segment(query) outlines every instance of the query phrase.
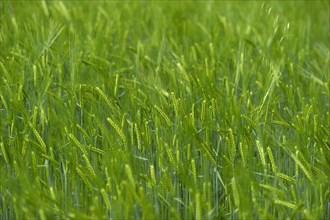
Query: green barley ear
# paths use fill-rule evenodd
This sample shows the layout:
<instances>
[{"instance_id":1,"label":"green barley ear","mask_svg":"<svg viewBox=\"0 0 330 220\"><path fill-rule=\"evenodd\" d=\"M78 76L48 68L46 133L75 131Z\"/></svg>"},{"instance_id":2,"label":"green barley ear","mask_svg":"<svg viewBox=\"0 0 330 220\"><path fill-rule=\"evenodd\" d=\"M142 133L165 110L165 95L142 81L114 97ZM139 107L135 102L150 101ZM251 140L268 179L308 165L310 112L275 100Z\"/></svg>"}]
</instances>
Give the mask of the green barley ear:
<instances>
[{"instance_id":1,"label":"green barley ear","mask_svg":"<svg viewBox=\"0 0 330 220\"><path fill-rule=\"evenodd\" d=\"M116 97L118 92L119 76L118 73L117 75L116 73L115 80L114 95L114 97Z\"/></svg>"},{"instance_id":2,"label":"green barley ear","mask_svg":"<svg viewBox=\"0 0 330 220\"><path fill-rule=\"evenodd\" d=\"M268 190L268 191L272 192L272 194L280 197L284 197L285 195L285 194L282 190L272 186L268 184L264 184L260 183L259 186L263 188Z\"/></svg>"},{"instance_id":3,"label":"green barley ear","mask_svg":"<svg viewBox=\"0 0 330 220\"><path fill-rule=\"evenodd\" d=\"M187 155L186 156L186 160L187 164L190 162L191 158L191 146L189 143L187 146L187 152L186 150Z\"/></svg>"},{"instance_id":4,"label":"green barley ear","mask_svg":"<svg viewBox=\"0 0 330 220\"><path fill-rule=\"evenodd\" d=\"M103 156L107 155L105 154L107 153L103 150L99 148L91 146L89 146L89 150L92 152L93 152L97 153Z\"/></svg>"},{"instance_id":5,"label":"green barley ear","mask_svg":"<svg viewBox=\"0 0 330 220\"><path fill-rule=\"evenodd\" d=\"M2 71L3 69L4 79L5 81L10 83L12 80L10 76L12 75L7 71L7 70L2 62L0 60L0 64Z\"/></svg>"},{"instance_id":6,"label":"green barley ear","mask_svg":"<svg viewBox=\"0 0 330 220\"><path fill-rule=\"evenodd\" d=\"M45 153L46 153L47 149L46 145L40 135L32 124L30 124L30 127L32 130L40 145L38 145L42 152Z\"/></svg>"},{"instance_id":7,"label":"green barley ear","mask_svg":"<svg viewBox=\"0 0 330 220\"><path fill-rule=\"evenodd\" d=\"M196 133L197 131L195 117L195 103L194 105L193 103L192 108L190 115L190 121L193 128Z\"/></svg>"},{"instance_id":8,"label":"green barley ear","mask_svg":"<svg viewBox=\"0 0 330 220\"><path fill-rule=\"evenodd\" d=\"M177 172L179 172L181 159L179 158L181 158L180 155L180 151L178 148L176 151L176 168Z\"/></svg>"},{"instance_id":9,"label":"green barley ear","mask_svg":"<svg viewBox=\"0 0 330 220\"><path fill-rule=\"evenodd\" d=\"M83 154L86 154L86 151L84 147L76 138L73 134L68 134L69 137L81 151Z\"/></svg>"},{"instance_id":10,"label":"green barley ear","mask_svg":"<svg viewBox=\"0 0 330 220\"><path fill-rule=\"evenodd\" d=\"M36 157L34 151L32 151L31 154L32 166L33 172L36 176L37 170L37 162Z\"/></svg>"},{"instance_id":11,"label":"green barley ear","mask_svg":"<svg viewBox=\"0 0 330 220\"><path fill-rule=\"evenodd\" d=\"M204 99L202 104L201 113L201 121L204 122L205 122L206 114L206 105L207 103L205 99Z\"/></svg>"},{"instance_id":12,"label":"green barley ear","mask_svg":"<svg viewBox=\"0 0 330 220\"><path fill-rule=\"evenodd\" d=\"M42 133L44 132L45 128L45 123L46 125L48 124L48 120L47 119L46 114L43 107L41 105L40 110L40 115L41 125Z\"/></svg>"},{"instance_id":13,"label":"green barley ear","mask_svg":"<svg viewBox=\"0 0 330 220\"><path fill-rule=\"evenodd\" d=\"M38 109L35 105L34 107L32 117L32 122L30 123L34 126L32 127L36 127L37 117Z\"/></svg>"},{"instance_id":14,"label":"green barley ear","mask_svg":"<svg viewBox=\"0 0 330 220\"><path fill-rule=\"evenodd\" d=\"M27 121L28 121L28 113L26 108L22 100L20 99L16 99L14 100L10 100L10 101L15 109L16 111L20 112L23 118Z\"/></svg>"},{"instance_id":15,"label":"green barley ear","mask_svg":"<svg viewBox=\"0 0 330 220\"><path fill-rule=\"evenodd\" d=\"M130 166L127 164L125 164L125 172L129 181L130 185L135 189L136 188L136 184L133 176L132 173Z\"/></svg>"},{"instance_id":16,"label":"green barley ear","mask_svg":"<svg viewBox=\"0 0 330 220\"><path fill-rule=\"evenodd\" d=\"M243 164L244 167L246 167L246 156L245 151L246 153L245 149L242 149L245 147L243 142L241 142L240 141L239 146L240 151Z\"/></svg>"},{"instance_id":17,"label":"green barley ear","mask_svg":"<svg viewBox=\"0 0 330 220\"><path fill-rule=\"evenodd\" d=\"M299 167L310 181L311 183L315 183L314 182L313 176L309 168L304 165L299 159L299 152L300 151L296 150L296 155L292 154L291 155L291 156L294 160L296 162L296 166ZM297 171L296 171L297 173L299 172ZM297 179L299 178L297 177L296 177Z\"/></svg>"},{"instance_id":18,"label":"green barley ear","mask_svg":"<svg viewBox=\"0 0 330 220\"><path fill-rule=\"evenodd\" d=\"M155 170L154 165L150 165L150 171L151 183L152 187L155 187L157 183L156 180Z\"/></svg>"},{"instance_id":19,"label":"green barley ear","mask_svg":"<svg viewBox=\"0 0 330 220\"><path fill-rule=\"evenodd\" d=\"M85 140L89 143L91 142L91 140L89 136L85 130L78 124L76 124L76 126L83 136Z\"/></svg>"},{"instance_id":20,"label":"green barley ear","mask_svg":"<svg viewBox=\"0 0 330 220\"><path fill-rule=\"evenodd\" d=\"M0 99L4 106L6 111L8 112L8 106L7 102L1 92L0 90Z\"/></svg>"},{"instance_id":21,"label":"green barley ear","mask_svg":"<svg viewBox=\"0 0 330 220\"><path fill-rule=\"evenodd\" d=\"M138 148L141 152L142 150L141 135L137 124L135 122L135 131L137 140Z\"/></svg>"},{"instance_id":22,"label":"green barley ear","mask_svg":"<svg viewBox=\"0 0 330 220\"><path fill-rule=\"evenodd\" d=\"M9 161L7 153L3 143L2 141L0 144L3 155L4 158L7 165L9 165Z\"/></svg>"},{"instance_id":23,"label":"green barley ear","mask_svg":"<svg viewBox=\"0 0 330 220\"><path fill-rule=\"evenodd\" d=\"M109 212L111 209L111 204L108 196L104 188L102 188L101 191L100 191L104 202L106 206L106 208Z\"/></svg>"},{"instance_id":24,"label":"green barley ear","mask_svg":"<svg viewBox=\"0 0 330 220\"><path fill-rule=\"evenodd\" d=\"M101 96L106 103L108 105L109 109L113 109L113 106L108 98L102 90L98 87L95 88L95 89L97 93Z\"/></svg>"},{"instance_id":25,"label":"green barley ear","mask_svg":"<svg viewBox=\"0 0 330 220\"><path fill-rule=\"evenodd\" d=\"M211 104L209 108L211 117L212 120L216 120L216 102L214 98L211 99Z\"/></svg>"},{"instance_id":26,"label":"green barley ear","mask_svg":"<svg viewBox=\"0 0 330 220\"><path fill-rule=\"evenodd\" d=\"M15 159L13 165L14 163L14 169L16 173L18 179L21 179L21 175L22 177L21 172L21 171Z\"/></svg>"},{"instance_id":27,"label":"green barley ear","mask_svg":"<svg viewBox=\"0 0 330 220\"><path fill-rule=\"evenodd\" d=\"M151 141L150 129L149 126L148 121L146 121L145 124L145 133L146 145L149 150L151 143Z\"/></svg>"},{"instance_id":28,"label":"green barley ear","mask_svg":"<svg viewBox=\"0 0 330 220\"><path fill-rule=\"evenodd\" d=\"M241 114L242 119L244 119L247 123L248 121L249 125L251 125L253 129L256 129L257 126L255 122L251 119L245 115L243 114Z\"/></svg>"},{"instance_id":29,"label":"green barley ear","mask_svg":"<svg viewBox=\"0 0 330 220\"><path fill-rule=\"evenodd\" d=\"M275 162L272 152L269 146L267 148L267 152L271 163L272 169L273 172L276 173L277 173L278 169Z\"/></svg>"},{"instance_id":30,"label":"green barley ear","mask_svg":"<svg viewBox=\"0 0 330 220\"><path fill-rule=\"evenodd\" d=\"M314 115L313 123L314 121L313 125L314 125L313 129L314 127L314 137L316 137L318 132L319 123L319 119L318 115Z\"/></svg>"},{"instance_id":31,"label":"green barley ear","mask_svg":"<svg viewBox=\"0 0 330 220\"><path fill-rule=\"evenodd\" d=\"M258 139L256 142L258 153L259 151L259 154L262 166L264 169L265 170L267 169L266 164L265 156L264 154L264 150L259 141Z\"/></svg>"},{"instance_id":32,"label":"green barley ear","mask_svg":"<svg viewBox=\"0 0 330 220\"><path fill-rule=\"evenodd\" d=\"M296 184L296 180L293 178L289 176L279 172L277 172L276 175L278 177L293 184Z\"/></svg>"},{"instance_id":33,"label":"green barley ear","mask_svg":"<svg viewBox=\"0 0 330 220\"><path fill-rule=\"evenodd\" d=\"M192 173L194 182L197 187L197 176L196 163L194 159L191 160Z\"/></svg>"},{"instance_id":34,"label":"green barley ear","mask_svg":"<svg viewBox=\"0 0 330 220\"><path fill-rule=\"evenodd\" d=\"M154 105L154 107L157 111L162 117L165 121L168 126L171 126L172 124L172 123L170 119L162 109L156 105Z\"/></svg>"},{"instance_id":35,"label":"green barley ear","mask_svg":"<svg viewBox=\"0 0 330 220\"><path fill-rule=\"evenodd\" d=\"M165 145L165 149L166 151L170 162L175 169L177 168L177 166L172 150L166 142Z\"/></svg>"},{"instance_id":36,"label":"green barley ear","mask_svg":"<svg viewBox=\"0 0 330 220\"><path fill-rule=\"evenodd\" d=\"M293 210L295 210L297 206L295 204L285 201L277 199L275 199L274 202L274 204L279 205L280 205L284 206Z\"/></svg>"},{"instance_id":37,"label":"green barley ear","mask_svg":"<svg viewBox=\"0 0 330 220\"><path fill-rule=\"evenodd\" d=\"M172 102L174 109L174 111L177 118L179 115L179 104L177 99L176 98L174 93L172 91L170 94L171 100L172 98Z\"/></svg>"},{"instance_id":38,"label":"green barley ear","mask_svg":"<svg viewBox=\"0 0 330 220\"><path fill-rule=\"evenodd\" d=\"M92 165L91 164L86 154L83 154L83 157L85 161L87 168L87 169L89 173L93 178L94 179L96 179L96 175Z\"/></svg>"},{"instance_id":39,"label":"green barley ear","mask_svg":"<svg viewBox=\"0 0 330 220\"><path fill-rule=\"evenodd\" d=\"M204 153L205 153L209 160L212 164L214 166L216 166L216 161L213 156L211 152L212 152L211 149L209 149L204 143L200 143L202 144L198 145Z\"/></svg>"},{"instance_id":40,"label":"green barley ear","mask_svg":"<svg viewBox=\"0 0 330 220\"><path fill-rule=\"evenodd\" d=\"M112 119L108 117L107 120L110 124L115 130L121 138L124 143L125 145L126 143L126 137L123 132L120 128Z\"/></svg>"},{"instance_id":41,"label":"green barley ear","mask_svg":"<svg viewBox=\"0 0 330 220\"><path fill-rule=\"evenodd\" d=\"M231 163L234 164L235 157L236 153L236 144L234 138L233 132L231 128L227 131L229 131L229 158Z\"/></svg>"},{"instance_id":42,"label":"green barley ear","mask_svg":"<svg viewBox=\"0 0 330 220\"><path fill-rule=\"evenodd\" d=\"M293 199L295 203L296 205L298 201L297 198L296 190L294 186L295 185L291 185L291 192Z\"/></svg>"},{"instance_id":43,"label":"green barley ear","mask_svg":"<svg viewBox=\"0 0 330 220\"><path fill-rule=\"evenodd\" d=\"M76 167L76 171L80 177L81 178L88 189L92 190L93 188L91 184L87 178L86 177L83 171L78 167Z\"/></svg>"},{"instance_id":44,"label":"green barley ear","mask_svg":"<svg viewBox=\"0 0 330 220\"><path fill-rule=\"evenodd\" d=\"M129 121L130 120L127 120L129 125L130 125L131 130L130 128L130 134L131 146L134 146L135 141L134 138L134 132L135 134L134 126L135 124L134 123Z\"/></svg>"}]
</instances>

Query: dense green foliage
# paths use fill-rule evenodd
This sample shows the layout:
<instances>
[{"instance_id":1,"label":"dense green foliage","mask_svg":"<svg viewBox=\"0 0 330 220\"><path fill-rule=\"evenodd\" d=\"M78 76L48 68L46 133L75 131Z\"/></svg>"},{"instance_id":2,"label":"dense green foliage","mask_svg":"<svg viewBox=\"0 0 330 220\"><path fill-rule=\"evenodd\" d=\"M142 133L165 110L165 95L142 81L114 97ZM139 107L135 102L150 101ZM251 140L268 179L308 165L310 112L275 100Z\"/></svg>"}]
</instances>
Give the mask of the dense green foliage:
<instances>
[{"instance_id":1,"label":"dense green foliage","mask_svg":"<svg viewBox=\"0 0 330 220\"><path fill-rule=\"evenodd\" d=\"M330 54L329 1L264 2L258 1L243 2L235 1L130 2L50 1L5 1L0 3L0 146L0 219L170 219L330 219L329 187L330 159Z\"/></svg>"}]
</instances>

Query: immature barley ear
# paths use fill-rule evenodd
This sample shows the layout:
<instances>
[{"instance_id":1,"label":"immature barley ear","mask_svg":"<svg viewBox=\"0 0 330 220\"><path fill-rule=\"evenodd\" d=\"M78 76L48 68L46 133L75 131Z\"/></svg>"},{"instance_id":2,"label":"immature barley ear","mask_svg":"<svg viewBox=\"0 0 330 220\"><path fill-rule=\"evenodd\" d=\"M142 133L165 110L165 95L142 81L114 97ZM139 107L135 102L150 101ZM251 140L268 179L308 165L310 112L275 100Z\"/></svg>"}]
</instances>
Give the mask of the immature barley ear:
<instances>
[{"instance_id":1,"label":"immature barley ear","mask_svg":"<svg viewBox=\"0 0 330 220\"><path fill-rule=\"evenodd\" d=\"M264 150L259 141L258 139L256 142L256 143L260 158L262 166L264 169L265 170L267 169L266 164L266 162L264 154Z\"/></svg>"},{"instance_id":2,"label":"immature barley ear","mask_svg":"<svg viewBox=\"0 0 330 220\"><path fill-rule=\"evenodd\" d=\"M130 185L135 189L136 188L136 184L133 176L132 173L130 166L127 164L125 164L125 172L129 181Z\"/></svg>"},{"instance_id":3,"label":"immature barley ear","mask_svg":"<svg viewBox=\"0 0 330 220\"><path fill-rule=\"evenodd\" d=\"M152 187L155 187L157 183L156 179L155 170L154 166L152 165L150 165L150 169L151 183Z\"/></svg>"},{"instance_id":4,"label":"immature barley ear","mask_svg":"<svg viewBox=\"0 0 330 220\"><path fill-rule=\"evenodd\" d=\"M0 144L3 156L5 160L7 166L8 164L9 166L9 161L7 153L5 148L3 142L0 142Z\"/></svg>"},{"instance_id":5,"label":"immature barley ear","mask_svg":"<svg viewBox=\"0 0 330 220\"><path fill-rule=\"evenodd\" d=\"M276 165L275 160L273 156L272 151L269 146L267 147L267 151L270 161L271 161L272 171L275 173L277 173L278 169Z\"/></svg>"},{"instance_id":6,"label":"immature barley ear","mask_svg":"<svg viewBox=\"0 0 330 220\"><path fill-rule=\"evenodd\" d=\"M228 148L229 154L229 158L231 163L234 164L235 157L236 153L236 144L234 138L233 132L231 128L228 130L229 134L229 144Z\"/></svg>"},{"instance_id":7,"label":"immature barley ear","mask_svg":"<svg viewBox=\"0 0 330 220\"><path fill-rule=\"evenodd\" d=\"M123 140L124 144L126 144L126 137L123 132L120 128L112 119L108 117L107 120L109 123L115 130L119 135L122 140Z\"/></svg>"}]
</instances>

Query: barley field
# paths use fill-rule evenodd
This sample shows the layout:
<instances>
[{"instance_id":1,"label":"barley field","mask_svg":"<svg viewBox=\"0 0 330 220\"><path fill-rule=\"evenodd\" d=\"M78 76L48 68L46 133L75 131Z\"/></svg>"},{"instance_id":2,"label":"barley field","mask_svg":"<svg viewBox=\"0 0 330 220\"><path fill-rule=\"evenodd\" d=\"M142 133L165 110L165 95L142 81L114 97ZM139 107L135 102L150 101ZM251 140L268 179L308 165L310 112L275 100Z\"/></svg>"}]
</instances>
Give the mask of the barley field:
<instances>
[{"instance_id":1,"label":"barley field","mask_svg":"<svg viewBox=\"0 0 330 220\"><path fill-rule=\"evenodd\" d=\"M79 1L0 1L0 220L23 219L235 219L330 219L330 1Z\"/></svg>"}]
</instances>

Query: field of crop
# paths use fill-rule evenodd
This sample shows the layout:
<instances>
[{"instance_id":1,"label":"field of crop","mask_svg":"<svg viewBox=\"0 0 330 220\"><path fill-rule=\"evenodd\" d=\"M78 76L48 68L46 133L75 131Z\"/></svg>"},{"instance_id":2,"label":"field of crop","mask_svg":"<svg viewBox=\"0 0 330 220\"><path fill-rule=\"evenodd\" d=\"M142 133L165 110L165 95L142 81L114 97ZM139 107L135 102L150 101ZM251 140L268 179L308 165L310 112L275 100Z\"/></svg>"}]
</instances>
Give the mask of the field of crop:
<instances>
[{"instance_id":1,"label":"field of crop","mask_svg":"<svg viewBox=\"0 0 330 220\"><path fill-rule=\"evenodd\" d=\"M310 1L127 1L1 1L0 6L0 220L15 219L263 219L330 219L330 46L329 1Z\"/></svg>"}]
</instances>

